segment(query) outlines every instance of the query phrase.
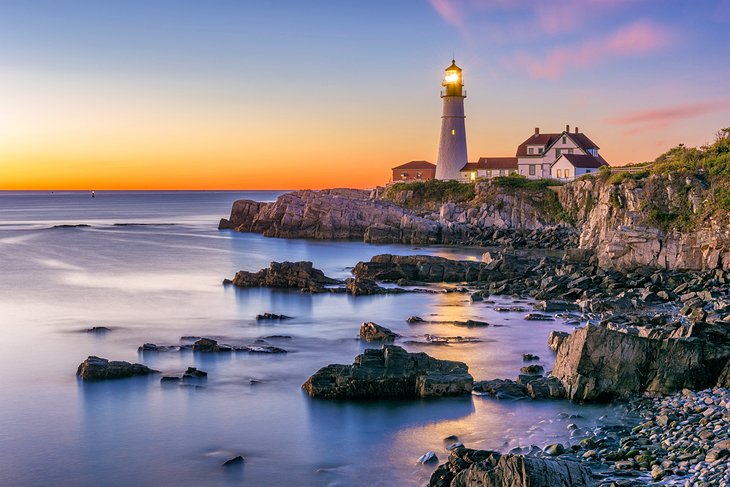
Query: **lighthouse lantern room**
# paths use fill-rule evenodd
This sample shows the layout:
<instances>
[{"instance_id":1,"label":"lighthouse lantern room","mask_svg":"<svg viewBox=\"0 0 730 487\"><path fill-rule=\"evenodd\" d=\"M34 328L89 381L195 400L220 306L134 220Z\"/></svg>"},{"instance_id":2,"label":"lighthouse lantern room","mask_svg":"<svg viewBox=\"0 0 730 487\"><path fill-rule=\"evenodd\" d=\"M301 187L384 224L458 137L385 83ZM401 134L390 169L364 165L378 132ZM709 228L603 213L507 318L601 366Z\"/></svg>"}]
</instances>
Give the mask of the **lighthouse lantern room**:
<instances>
[{"instance_id":1,"label":"lighthouse lantern room","mask_svg":"<svg viewBox=\"0 0 730 487\"><path fill-rule=\"evenodd\" d=\"M441 97L443 101L442 120L439 147L435 178L445 180L460 179L460 170L467 164L467 157L465 123L464 100L466 93L463 89L463 76L462 69L457 66L452 59L452 64L446 68L442 86Z\"/></svg>"}]
</instances>

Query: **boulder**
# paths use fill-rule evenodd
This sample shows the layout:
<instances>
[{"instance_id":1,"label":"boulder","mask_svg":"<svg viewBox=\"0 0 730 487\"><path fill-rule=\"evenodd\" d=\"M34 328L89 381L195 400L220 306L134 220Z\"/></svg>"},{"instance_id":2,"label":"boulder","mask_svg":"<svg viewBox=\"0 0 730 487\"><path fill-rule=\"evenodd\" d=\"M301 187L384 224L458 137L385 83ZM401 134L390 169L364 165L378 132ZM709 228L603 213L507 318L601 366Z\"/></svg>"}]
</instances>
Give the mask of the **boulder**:
<instances>
[{"instance_id":1,"label":"boulder","mask_svg":"<svg viewBox=\"0 0 730 487\"><path fill-rule=\"evenodd\" d=\"M91 381L126 378L136 376L146 375L159 372L141 364L134 364L124 361L112 361L94 356L89 356L86 360L79 365L76 374L81 380Z\"/></svg>"},{"instance_id":2,"label":"boulder","mask_svg":"<svg viewBox=\"0 0 730 487\"><path fill-rule=\"evenodd\" d=\"M192 347L192 350L198 352L225 352L232 351L232 347L225 345L220 345L216 340L208 338L201 338L195 342Z\"/></svg>"},{"instance_id":3,"label":"boulder","mask_svg":"<svg viewBox=\"0 0 730 487\"><path fill-rule=\"evenodd\" d=\"M285 315L276 314L268 312L256 315L256 321L277 321L293 319L292 317Z\"/></svg>"},{"instance_id":4,"label":"boulder","mask_svg":"<svg viewBox=\"0 0 730 487\"><path fill-rule=\"evenodd\" d=\"M383 345L382 349L366 349L363 354L357 356L352 365L333 364L322 368L309 378L302 387L311 397L355 399L388 398L400 397L409 398L467 394L471 392L473 380L465 363L435 359L424 353L409 353L400 347L392 345Z\"/></svg>"},{"instance_id":5,"label":"boulder","mask_svg":"<svg viewBox=\"0 0 730 487\"><path fill-rule=\"evenodd\" d=\"M368 342L379 341L393 341L400 336L400 335L387 328L372 322L363 322L360 329L360 338Z\"/></svg>"},{"instance_id":6,"label":"boulder","mask_svg":"<svg viewBox=\"0 0 730 487\"><path fill-rule=\"evenodd\" d=\"M474 450L463 447L458 447L451 451L447 463L440 465L432 475L428 487L554 487L591 487L596 485L590 469L578 462L511 454L503 455L497 452L485 450Z\"/></svg>"},{"instance_id":7,"label":"boulder","mask_svg":"<svg viewBox=\"0 0 730 487\"><path fill-rule=\"evenodd\" d=\"M557 351L563 342L570 334L566 332L556 331L551 331L551 332L548 338L548 346L552 351Z\"/></svg>"},{"instance_id":8,"label":"boulder","mask_svg":"<svg viewBox=\"0 0 730 487\"><path fill-rule=\"evenodd\" d=\"M565 339L559 347L552 374L562 382L570 399L576 401L610 400L615 397L631 394L651 393L670 394L683 389L702 389L716 385L730 357L730 348L694 339L650 339L590 325L579 329Z\"/></svg>"},{"instance_id":9,"label":"boulder","mask_svg":"<svg viewBox=\"0 0 730 487\"><path fill-rule=\"evenodd\" d=\"M368 295L385 294L386 289L378 285L374 280L366 278L349 278L345 280L345 286L348 293L354 296L361 295Z\"/></svg>"},{"instance_id":10,"label":"boulder","mask_svg":"<svg viewBox=\"0 0 730 487\"><path fill-rule=\"evenodd\" d=\"M473 386L473 394L478 395L486 395L486 394L499 399L523 399L527 397L527 389L524 385L509 379L493 379L491 380L487 380L475 382Z\"/></svg>"},{"instance_id":11,"label":"boulder","mask_svg":"<svg viewBox=\"0 0 730 487\"><path fill-rule=\"evenodd\" d=\"M309 292L323 292L326 285L340 284L342 282L325 276L321 270L314 268L312 262L301 261L299 262L271 262L270 266L255 273L244 271L238 271L232 281L234 285L245 288L252 287L286 288L297 289Z\"/></svg>"}]
</instances>

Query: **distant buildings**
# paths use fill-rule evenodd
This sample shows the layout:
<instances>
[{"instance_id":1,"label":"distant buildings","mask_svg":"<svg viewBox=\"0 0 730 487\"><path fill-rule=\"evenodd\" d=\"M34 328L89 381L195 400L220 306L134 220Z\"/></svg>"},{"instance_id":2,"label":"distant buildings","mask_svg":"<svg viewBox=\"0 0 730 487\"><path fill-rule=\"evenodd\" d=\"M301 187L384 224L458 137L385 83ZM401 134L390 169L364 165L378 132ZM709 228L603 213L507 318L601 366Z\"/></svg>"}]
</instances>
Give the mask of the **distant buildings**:
<instances>
[{"instance_id":1,"label":"distant buildings","mask_svg":"<svg viewBox=\"0 0 730 487\"><path fill-rule=\"evenodd\" d=\"M524 176L530 179L551 178L563 181L568 181L585 174L596 172L600 167L610 165L599 155L599 147L576 127L573 133L567 124L564 131L559 133L540 133L539 128L527 139L518 146L515 157L482 157L476 162L467 162L464 102L467 93L463 89L463 72L452 59L452 64L446 68L441 95L443 102L442 120L437 165L424 161L413 161L393 168L392 181L403 181L436 179L465 181L517 174Z\"/></svg>"},{"instance_id":2,"label":"distant buildings","mask_svg":"<svg viewBox=\"0 0 730 487\"><path fill-rule=\"evenodd\" d=\"M392 181L408 181L427 180L434 179L436 170L436 165L426 161L411 161L409 162L392 168Z\"/></svg>"}]
</instances>

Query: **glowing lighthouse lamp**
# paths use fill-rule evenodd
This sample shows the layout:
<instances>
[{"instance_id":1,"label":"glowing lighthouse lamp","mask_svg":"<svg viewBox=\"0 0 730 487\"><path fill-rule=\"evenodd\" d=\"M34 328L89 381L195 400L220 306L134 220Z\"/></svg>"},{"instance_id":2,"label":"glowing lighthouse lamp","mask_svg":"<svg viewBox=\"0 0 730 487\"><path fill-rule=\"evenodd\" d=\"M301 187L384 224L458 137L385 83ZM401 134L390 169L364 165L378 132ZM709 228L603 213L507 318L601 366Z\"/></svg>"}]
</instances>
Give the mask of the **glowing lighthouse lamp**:
<instances>
[{"instance_id":1,"label":"glowing lighthouse lamp","mask_svg":"<svg viewBox=\"0 0 730 487\"><path fill-rule=\"evenodd\" d=\"M463 88L462 71L452 59L452 64L446 68L442 85L444 89L440 92L443 103L441 131L435 178L445 180L460 179L460 170L467 164L467 156L465 126L464 101L466 94Z\"/></svg>"}]
</instances>

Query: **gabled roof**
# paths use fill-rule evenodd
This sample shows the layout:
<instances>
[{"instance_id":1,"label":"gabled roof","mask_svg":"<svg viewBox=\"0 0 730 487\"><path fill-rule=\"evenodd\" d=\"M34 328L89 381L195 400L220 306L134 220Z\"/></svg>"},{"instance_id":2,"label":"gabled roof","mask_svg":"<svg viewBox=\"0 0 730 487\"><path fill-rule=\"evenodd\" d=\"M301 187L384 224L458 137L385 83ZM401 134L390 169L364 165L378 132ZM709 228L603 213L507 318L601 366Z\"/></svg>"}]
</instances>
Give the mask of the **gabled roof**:
<instances>
[{"instance_id":1,"label":"gabled roof","mask_svg":"<svg viewBox=\"0 0 730 487\"><path fill-rule=\"evenodd\" d=\"M557 163L560 159L564 158L573 166L577 168L597 169L598 168L609 165L601 156L595 157L589 154L581 155L583 154L561 154L551 166Z\"/></svg>"},{"instance_id":2,"label":"gabled roof","mask_svg":"<svg viewBox=\"0 0 730 487\"><path fill-rule=\"evenodd\" d=\"M392 168L393 170L400 169L435 169L436 165L429 162L421 160L422 161L412 161Z\"/></svg>"},{"instance_id":3,"label":"gabled roof","mask_svg":"<svg viewBox=\"0 0 730 487\"><path fill-rule=\"evenodd\" d=\"M542 153L534 154L528 154L527 149L528 146L541 146L546 147L550 145L560 138L563 134L553 133L539 133L531 136L518 146L516 154L516 157L527 157L531 156L542 157Z\"/></svg>"},{"instance_id":4,"label":"gabled roof","mask_svg":"<svg viewBox=\"0 0 730 487\"><path fill-rule=\"evenodd\" d=\"M563 136L568 136L578 147L587 152L589 148L590 149L600 149L597 145L583 133L572 133L564 131L560 134L546 147L545 152L547 152L553 144L557 142Z\"/></svg>"},{"instance_id":5,"label":"gabled roof","mask_svg":"<svg viewBox=\"0 0 730 487\"><path fill-rule=\"evenodd\" d=\"M474 163L467 163L460 171L471 171L479 169L482 170L510 170L508 169L517 170L518 168L518 164L517 157L483 157Z\"/></svg>"}]
</instances>

